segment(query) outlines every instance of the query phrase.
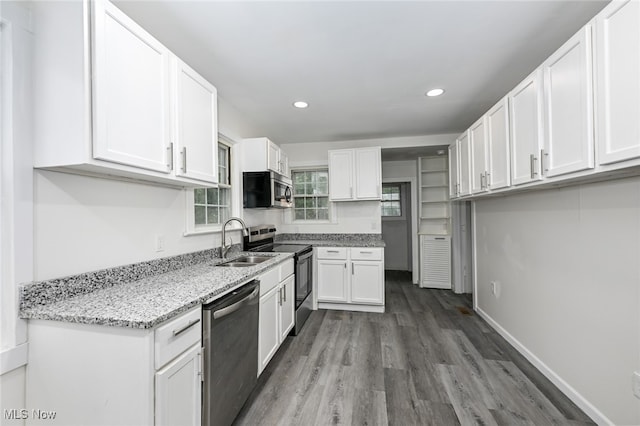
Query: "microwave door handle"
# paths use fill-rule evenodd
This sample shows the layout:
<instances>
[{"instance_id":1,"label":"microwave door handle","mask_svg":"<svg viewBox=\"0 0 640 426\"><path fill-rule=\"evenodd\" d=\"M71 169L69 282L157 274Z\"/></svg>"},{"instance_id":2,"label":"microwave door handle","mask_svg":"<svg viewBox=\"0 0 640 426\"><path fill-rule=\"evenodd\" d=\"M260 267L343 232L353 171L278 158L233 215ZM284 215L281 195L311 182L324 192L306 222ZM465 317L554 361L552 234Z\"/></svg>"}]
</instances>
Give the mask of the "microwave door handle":
<instances>
[{"instance_id":1,"label":"microwave door handle","mask_svg":"<svg viewBox=\"0 0 640 426\"><path fill-rule=\"evenodd\" d=\"M288 186L286 186L285 193L285 199L287 203L290 203L291 201L292 195L291 188Z\"/></svg>"}]
</instances>

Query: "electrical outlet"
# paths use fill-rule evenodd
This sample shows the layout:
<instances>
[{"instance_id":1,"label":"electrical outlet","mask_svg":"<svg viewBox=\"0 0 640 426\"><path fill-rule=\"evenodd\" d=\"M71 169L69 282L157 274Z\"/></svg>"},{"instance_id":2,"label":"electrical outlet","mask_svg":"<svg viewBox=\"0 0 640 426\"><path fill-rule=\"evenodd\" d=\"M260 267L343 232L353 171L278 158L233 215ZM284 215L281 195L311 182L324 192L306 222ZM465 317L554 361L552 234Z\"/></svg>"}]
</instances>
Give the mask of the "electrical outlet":
<instances>
[{"instance_id":1,"label":"electrical outlet","mask_svg":"<svg viewBox=\"0 0 640 426\"><path fill-rule=\"evenodd\" d=\"M165 247L165 240L163 235L156 235L155 242L156 252L160 252L164 251Z\"/></svg>"},{"instance_id":2,"label":"electrical outlet","mask_svg":"<svg viewBox=\"0 0 640 426\"><path fill-rule=\"evenodd\" d=\"M491 281L490 283L491 293L496 299L499 298L500 294L500 283L496 281Z\"/></svg>"},{"instance_id":3,"label":"electrical outlet","mask_svg":"<svg viewBox=\"0 0 640 426\"><path fill-rule=\"evenodd\" d=\"M632 387L633 393L636 398L640 399L640 372L636 371L635 371L632 376Z\"/></svg>"}]
</instances>

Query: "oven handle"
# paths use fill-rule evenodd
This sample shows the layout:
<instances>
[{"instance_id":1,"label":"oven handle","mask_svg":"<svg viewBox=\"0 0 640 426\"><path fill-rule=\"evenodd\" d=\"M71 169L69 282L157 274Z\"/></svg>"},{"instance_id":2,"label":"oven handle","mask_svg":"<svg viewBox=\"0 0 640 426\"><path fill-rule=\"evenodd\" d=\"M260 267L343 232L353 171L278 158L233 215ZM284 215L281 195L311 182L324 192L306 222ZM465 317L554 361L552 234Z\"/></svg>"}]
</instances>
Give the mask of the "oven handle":
<instances>
[{"instance_id":1,"label":"oven handle","mask_svg":"<svg viewBox=\"0 0 640 426\"><path fill-rule=\"evenodd\" d=\"M213 318L218 319L230 314L236 311L257 297L259 293L260 287L257 285L253 292L244 298L237 302L231 305L213 312Z\"/></svg>"}]
</instances>

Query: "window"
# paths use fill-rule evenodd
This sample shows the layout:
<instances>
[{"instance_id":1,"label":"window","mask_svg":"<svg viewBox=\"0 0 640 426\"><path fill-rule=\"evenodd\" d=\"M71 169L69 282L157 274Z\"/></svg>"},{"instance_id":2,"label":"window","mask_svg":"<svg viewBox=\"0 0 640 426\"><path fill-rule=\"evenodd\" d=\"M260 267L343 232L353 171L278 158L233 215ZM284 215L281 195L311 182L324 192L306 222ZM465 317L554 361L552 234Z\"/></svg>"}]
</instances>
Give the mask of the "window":
<instances>
[{"instance_id":1,"label":"window","mask_svg":"<svg viewBox=\"0 0 640 426\"><path fill-rule=\"evenodd\" d=\"M381 215L384 217L398 217L402 216L401 201L401 184L383 184L382 187Z\"/></svg>"},{"instance_id":2,"label":"window","mask_svg":"<svg viewBox=\"0 0 640 426\"><path fill-rule=\"evenodd\" d=\"M292 171L294 212L294 221L328 221L329 218L328 169L320 169L316 170Z\"/></svg>"},{"instance_id":3,"label":"window","mask_svg":"<svg viewBox=\"0 0 640 426\"><path fill-rule=\"evenodd\" d=\"M216 225L221 224L230 217L231 205L230 153L230 146L219 141L218 148L218 174L219 184L217 188L199 188L193 190L194 216L196 228L204 227L208 225Z\"/></svg>"}]
</instances>

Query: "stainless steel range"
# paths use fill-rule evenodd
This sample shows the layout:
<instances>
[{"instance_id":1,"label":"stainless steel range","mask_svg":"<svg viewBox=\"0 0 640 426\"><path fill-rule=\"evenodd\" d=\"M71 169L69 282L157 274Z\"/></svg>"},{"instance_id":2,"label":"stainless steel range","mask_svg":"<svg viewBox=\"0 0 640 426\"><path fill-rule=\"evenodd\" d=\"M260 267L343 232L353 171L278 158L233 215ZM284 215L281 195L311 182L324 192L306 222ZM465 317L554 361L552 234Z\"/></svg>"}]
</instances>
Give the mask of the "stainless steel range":
<instances>
[{"instance_id":1,"label":"stainless steel range","mask_svg":"<svg viewBox=\"0 0 640 426\"><path fill-rule=\"evenodd\" d=\"M244 236L244 250L258 252L281 252L294 253L295 269L295 326L292 331L294 335L298 334L311 312L313 307L312 286L313 275L312 246L307 244L283 243L274 242L276 231L275 225L260 225L248 228L248 236Z\"/></svg>"}]
</instances>

